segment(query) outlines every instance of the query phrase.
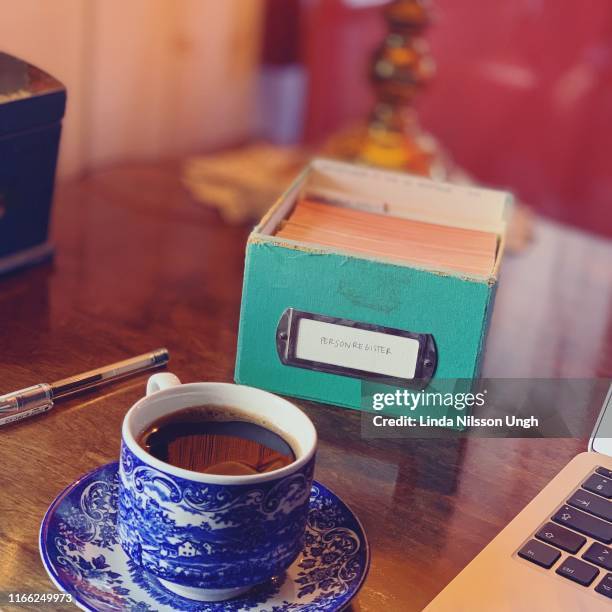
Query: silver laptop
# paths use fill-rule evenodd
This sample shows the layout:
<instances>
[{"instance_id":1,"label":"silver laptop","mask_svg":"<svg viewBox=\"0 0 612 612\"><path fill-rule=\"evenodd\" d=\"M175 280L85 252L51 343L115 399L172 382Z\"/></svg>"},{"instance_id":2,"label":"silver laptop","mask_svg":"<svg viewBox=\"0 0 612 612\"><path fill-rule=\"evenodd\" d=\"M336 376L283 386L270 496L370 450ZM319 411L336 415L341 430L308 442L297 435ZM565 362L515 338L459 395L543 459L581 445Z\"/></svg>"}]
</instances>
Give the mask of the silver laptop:
<instances>
[{"instance_id":1,"label":"silver laptop","mask_svg":"<svg viewBox=\"0 0 612 612\"><path fill-rule=\"evenodd\" d=\"M551 611L570 612L612 610L612 390L611 386L589 442L589 450L576 456L444 590L426 608L427 612L443 612Z\"/></svg>"}]
</instances>

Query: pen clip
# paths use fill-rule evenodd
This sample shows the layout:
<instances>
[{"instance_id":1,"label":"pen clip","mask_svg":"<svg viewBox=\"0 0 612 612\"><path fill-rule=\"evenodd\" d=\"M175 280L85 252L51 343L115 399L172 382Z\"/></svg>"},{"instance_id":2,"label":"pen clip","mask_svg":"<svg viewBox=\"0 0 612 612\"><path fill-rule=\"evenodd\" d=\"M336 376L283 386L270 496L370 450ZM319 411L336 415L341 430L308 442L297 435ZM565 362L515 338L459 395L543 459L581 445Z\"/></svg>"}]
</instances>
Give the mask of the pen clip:
<instances>
[{"instance_id":1,"label":"pen clip","mask_svg":"<svg viewBox=\"0 0 612 612\"><path fill-rule=\"evenodd\" d=\"M0 427L12 423L46 412L53 407L53 402L47 403L49 404L37 406L33 408L26 409L15 412L4 414L0 414Z\"/></svg>"},{"instance_id":2,"label":"pen clip","mask_svg":"<svg viewBox=\"0 0 612 612\"><path fill-rule=\"evenodd\" d=\"M48 410L53 406L52 391L51 386L45 383L43 383L7 394L0 397L0 426L6 424L20 420Z\"/></svg>"}]
</instances>

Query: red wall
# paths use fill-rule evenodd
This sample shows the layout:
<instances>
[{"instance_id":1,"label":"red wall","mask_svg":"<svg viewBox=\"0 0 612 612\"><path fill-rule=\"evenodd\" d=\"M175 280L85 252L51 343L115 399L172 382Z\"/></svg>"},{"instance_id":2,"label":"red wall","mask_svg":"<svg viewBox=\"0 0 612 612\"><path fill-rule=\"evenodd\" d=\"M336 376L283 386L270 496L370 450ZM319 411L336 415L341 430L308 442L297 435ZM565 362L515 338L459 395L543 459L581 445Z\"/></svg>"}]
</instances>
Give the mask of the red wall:
<instances>
[{"instance_id":1,"label":"red wall","mask_svg":"<svg viewBox=\"0 0 612 612\"><path fill-rule=\"evenodd\" d=\"M508 187L540 213L612 237L612 1L592 0L586 4L568 0L434 0L435 22L427 34L439 70L434 81L419 102L421 121L440 140L458 162L485 184ZM349 9L339 0L321 0L304 4L303 48L310 79L306 133L309 140L317 142L352 118L363 116L371 101L365 73L371 51L384 30L378 9Z\"/></svg>"}]
</instances>

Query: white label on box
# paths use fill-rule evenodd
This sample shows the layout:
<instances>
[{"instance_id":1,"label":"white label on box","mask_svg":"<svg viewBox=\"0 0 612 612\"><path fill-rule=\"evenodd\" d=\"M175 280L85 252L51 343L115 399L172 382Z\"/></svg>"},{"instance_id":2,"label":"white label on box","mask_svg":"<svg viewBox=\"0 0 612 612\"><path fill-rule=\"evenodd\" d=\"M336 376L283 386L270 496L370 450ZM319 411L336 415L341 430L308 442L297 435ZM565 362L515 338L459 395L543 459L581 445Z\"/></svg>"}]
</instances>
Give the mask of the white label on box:
<instances>
[{"instance_id":1,"label":"white label on box","mask_svg":"<svg viewBox=\"0 0 612 612\"><path fill-rule=\"evenodd\" d=\"M297 344L295 350L296 358L404 379L413 379L415 374L420 343L415 339L303 318L299 322Z\"/></svg>"}]
</instances>

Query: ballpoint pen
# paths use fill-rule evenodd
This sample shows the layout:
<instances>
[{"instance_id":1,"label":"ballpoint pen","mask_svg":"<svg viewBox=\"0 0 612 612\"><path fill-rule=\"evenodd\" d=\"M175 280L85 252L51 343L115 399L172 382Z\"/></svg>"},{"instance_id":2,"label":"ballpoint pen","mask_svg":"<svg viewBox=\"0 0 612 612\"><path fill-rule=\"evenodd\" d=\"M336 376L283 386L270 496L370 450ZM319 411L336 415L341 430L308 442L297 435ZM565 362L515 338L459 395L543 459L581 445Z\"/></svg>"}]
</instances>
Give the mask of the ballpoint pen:
<instances>
[{"instance_id":1,"label":"ballpoint pen","mask_svg":"<svg viewBox=\"0 0 612 612\"><path fill-rule=\"evenodd\" d=\"M0 426L18 421L48 411L53 407L56 400L123 378L127 376L166 364L169 358L168 349L162 348L156 350L51 383L42 383L0 396Z\"/></svg>"}]
</instances>

